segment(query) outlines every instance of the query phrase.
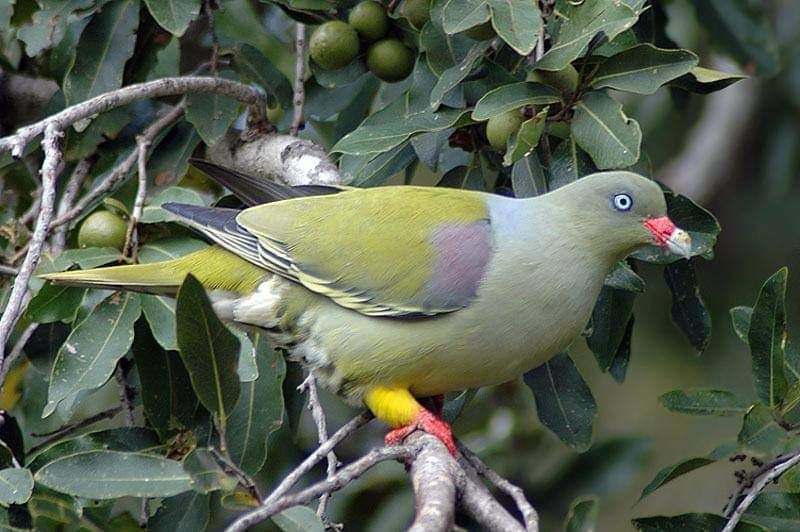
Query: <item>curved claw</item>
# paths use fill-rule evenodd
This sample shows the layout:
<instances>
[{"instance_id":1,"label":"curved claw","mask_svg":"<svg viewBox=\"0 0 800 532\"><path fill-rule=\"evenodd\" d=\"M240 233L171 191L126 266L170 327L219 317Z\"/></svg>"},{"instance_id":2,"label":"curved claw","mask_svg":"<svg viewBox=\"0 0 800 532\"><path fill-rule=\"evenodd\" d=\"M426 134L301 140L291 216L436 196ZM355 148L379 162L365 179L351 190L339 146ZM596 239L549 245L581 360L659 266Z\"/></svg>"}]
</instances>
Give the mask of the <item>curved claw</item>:
<instances>
[{"instance_id":1,"label":"curved claw","mask_svg":"<svg viewBox=\"0 0 800 532\"><path fill-rule=\"evenodd\" d=\"M422 409L413 422L392 430L385 435L385 443L388 445L399 445L410 434L416 430L420 429L434 436L441 441L445 445L452 456L455 457L457 452L450 425L446 422L433 414L429 410Z\"/></svg>"}]
</instances>

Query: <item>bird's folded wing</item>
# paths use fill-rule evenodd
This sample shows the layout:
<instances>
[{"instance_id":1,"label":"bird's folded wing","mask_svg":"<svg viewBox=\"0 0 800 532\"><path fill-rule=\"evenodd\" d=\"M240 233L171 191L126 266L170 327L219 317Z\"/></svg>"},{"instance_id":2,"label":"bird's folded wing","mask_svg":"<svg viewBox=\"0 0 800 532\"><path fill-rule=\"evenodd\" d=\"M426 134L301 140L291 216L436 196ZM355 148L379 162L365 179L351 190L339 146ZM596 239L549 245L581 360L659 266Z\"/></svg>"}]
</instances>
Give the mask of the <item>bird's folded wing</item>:
<instances>
[{"instance_id":1,"label":"bird's folded wing","mask_svg":"<svg viewBox=\"0 0 800 532\"><path fill-rule=\"evenodd\" d=\"M264 267L300 283L312 291L325 295L343 306L371 316L420 317L456 311L469 305L476 294L493 252L492 233L484 195L467 191L424 187L383 187L372 189L346 191L334 195L300 198L257 206L242 211L236 218L239 229L231 228L231 252L241 248L240 229L257 237L259 259Z\"/></svg>"}]
</instances>

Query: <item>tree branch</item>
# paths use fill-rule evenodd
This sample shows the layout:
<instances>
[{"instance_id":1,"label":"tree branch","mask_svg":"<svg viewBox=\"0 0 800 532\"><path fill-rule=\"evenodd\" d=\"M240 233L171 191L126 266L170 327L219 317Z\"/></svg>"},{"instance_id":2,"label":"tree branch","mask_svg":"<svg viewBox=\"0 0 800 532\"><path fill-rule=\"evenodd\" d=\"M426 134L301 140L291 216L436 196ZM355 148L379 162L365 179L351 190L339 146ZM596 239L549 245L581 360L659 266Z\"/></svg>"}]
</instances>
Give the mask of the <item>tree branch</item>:
<instances>
[{"instance_id":1,"label":"tree branch","mask_svg":"<svg viewBox=\"0 0 800 532\"><path fill-rule=\"evenodd\" d=\"M151 141L143 136L138 136L136 149L138 166L138 181L137 190L126 233L126 240L123 249L123 256L132 258L135 262L138 252L138 236L137 225L139 220L142 216L147 190L147 173L146 168L147 154Z\"/></svg>"},{"instance_id":2,"label":"tree branch","mask_svg":"<svg viewBox=\"0 0 800 532\"><path fill-rule=\"evenodd\" d=\"M63 426L54 431L46 433L35 433L31 436L38 437L49 437L45 440L29 449L27 454L31 456L41 449L45 448L66 436L74 433L81 429L103 420L112 418L122 411L122 405L115 405L115 406L100 412L81 421Z\"/></svg>"},{"instance_id":3,"label":"tree branch","mask_svg":"<svg viewBox=\"0 0 800 532\"><path fill-rule=\"evenodd\" d=\"M11 333L24 309L24 302L28 293L28 283L39 261L44 244L53 215L55 200L56 179L60 170L62 159L62 154L58 139L64 134L55 124L48 124L46 128L43 142L44 158L41 169L42 185L41 206L34 231L29 244L27 253L16 278L8 298L8 302L0 319L0 365L3 365L3 355Z\"/></svg>"},{"instance_id":4,"label":"tree branch","mask_svg":"<svg viewBox=\"0 0 800 532\"><path fill-rule=\"evenodd\" d=\"M414 521L408 530L414 532L449 531L454 524L456 493L464 484L465 476L442 442L435 437L421 431L416 431L405 440L409 442L418 442L421 448L410 467L410 474L415 498L416 514Z\"/></svg>"},{"instance_id":5,"label":"tree branch","mask_svg":"<svg viewBox=\"0 0 800 532\"><path fill-rule=\"evenodd\" d=\"M295 51L295 72L294 87L293 110L293 120L290 129L290 135L296 136L302 125L304 120L303 107L304 109L305 93L304 87L305 77L305 69L306 61L305 57L306 43L306 26L298 22L296 26Z\"/></svg>"},{"instance_id":6,"label":"tree branch","mask_svg":"<svg viewBox=\"0 0 800 532\"><path fill-rule=\"evenodd\" d=\"M87 158L79 162L75 167L69 179L59 202L57 213L58 217L62 215L72 207L80 191L82 185L89 173L93 164L91 160ZM51 252L56 255L60 254L65 245L68 231L68 226L62 224L54 232L51 238Z\"/></svg>"},{"instance_id":7,"label":"tree branch","mask_svg":"<svg viewBox=\"0 0 800 532\"><path fill-rule=\"evenodd\" d=\"M69 125L92 116L135 101L151 98L180 95L190 93L203 93L210 92L230 97L243 103L262 108L266 107L266 97L253 87L245 84L223 78L195 76L165 78L128 86L98 96L67 108L60 112L33 124L20 128L12 135L0 139L0 151L10 150L15 158L20 157L27 143L50 127L56 130L64 129Z\"/></svg>"},{"instance_id":8,"label":"tree branch","mask_svg":"<svg viewBox=\"0 0 800 532\"><path fill-rule=\"evenodd\" d=\"M480 479L477 472L468 460L461 456L458 463L463 469L466 475L466 479L460 493L460 502L463 509L481 525L481 529L500 532L525 532L525 528L497 501Z\"/></svg>"},{"instance_id":9,"label":"tree branch","mask_svg":"<svg viewBox=\"0 0 800 532\"><path fill-rule=\"evenodd\" d=\"M317 428L318 438L319 443L323 444L328 438L326 415L319 400L315 377L312 369L304 381L298 388L302 391L308 391L309 403L308 407L311 413ZM335 452L331 451L327 454L327 469L326 473L328 479L332 478L335 473L339 463ZM330 494L325 493L320 498L317 510L317 515L323 519Z\"/></svg>"}]
</instances>

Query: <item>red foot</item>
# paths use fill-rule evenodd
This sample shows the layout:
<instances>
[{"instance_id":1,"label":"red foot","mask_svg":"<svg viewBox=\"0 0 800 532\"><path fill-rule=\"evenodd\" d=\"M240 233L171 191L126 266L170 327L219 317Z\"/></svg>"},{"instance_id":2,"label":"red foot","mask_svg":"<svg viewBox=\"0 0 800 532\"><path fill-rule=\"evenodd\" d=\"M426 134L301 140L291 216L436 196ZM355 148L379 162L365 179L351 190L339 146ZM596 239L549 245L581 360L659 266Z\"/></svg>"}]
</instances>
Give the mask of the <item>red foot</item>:
<instances>
[{"instance_id":1,"label":"red foot","mask_svg":"<svg viewBox=\"0 0 800 532\"><path fill-rule=\"evenodd\" d=\"M444 443L451 455L456 456L456 446L452 434L450 425L427 410L423 409L412 423L392 430L385 435L385 443L388 445L398 445L411 433L416 430L420 429L434 436Z\"/></svg>"}]
</instances>

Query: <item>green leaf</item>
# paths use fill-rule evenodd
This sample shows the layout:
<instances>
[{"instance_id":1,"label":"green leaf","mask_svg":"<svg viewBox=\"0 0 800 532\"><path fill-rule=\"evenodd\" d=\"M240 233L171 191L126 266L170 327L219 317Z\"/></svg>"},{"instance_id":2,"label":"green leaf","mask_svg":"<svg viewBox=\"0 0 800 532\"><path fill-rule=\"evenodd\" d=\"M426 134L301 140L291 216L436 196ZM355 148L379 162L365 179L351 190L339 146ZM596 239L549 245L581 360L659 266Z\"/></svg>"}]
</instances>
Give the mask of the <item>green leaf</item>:
<instances>
[{"instance_id":1,"label":"green leaf","mask_svg":"<svg viewBox=\"0 0 800 532\"><path fill-rule=\"evenodd\" d=\"M286 372L286 367L282 355L271 347L263 333L256 333L254 340L258 370L258 379L242 384L240 397L228 421L229 434L228 439L228 446L231 459L237 466L250 475L256 474L264 464L267 454L267 442L269 435L282 426L284 409L282 386Z\"/></svg>"},{"instance_id":2,"label":"green leaf","mask_svg":"<svg viewBox=\"0 0 800 532\"><path fill-rule=\"evenodd\" d=\"M0 470L0 505L5 506L12 504L23 504L27 502L31 495L33 490L33 477L29 469L8 468Z\"/></svg>"},{"instance_id":3,"label":"green leaf","mask_svg":"<svg viewBox=\"0 0 800 532\"><path fill-rule=\"evenodd\" d=\"M149 454L100 450L95 450L66 456L50 462L36 472L34 478L36 482L60 492L80 497L105 500L121 497L170 497L191 489L189 475L184 472L180 462Z\"/></svg>"},{"instance_id":4,"label":"green leaf","mask_svg":"<svg viewBox=\"0 0 800 532\"><path fill-rule=\"evenodd\" d=\"M570 357L564 353L560 353L545 363L525 374L524 381L532 390L535 398L538 416L544 425L552 431L565 443L580 452L588 449L591 444L594 420L597 414L597 406L589 388L581 376Z\"/></svg>"},{"instance_id":5,"label":"green leaf","mask_svg":"<svg viewBox=\"0 0 800 532\"><path fill-rule=\"evenodd\" d=\"M236 371L239 348L239 342L217 317L200 282L190 274L186 278L178 293L176 309L177 327L177 340L181 357L188 372L195 392L203 405L211 412L215 414L220 427L220 432L225 435L225 422L235 405L240 393L240 382Z\"/></svg>"},{"instance_id":6,"label":"green leaf","mask_svg":"<svg viewBox=\"0 0 800 532\"><path fill-rule=\"evenodd\" d=\"M148 9L153 17L160 26L174 35L178 37L182 36L190 23L199 15L201 0L145 0Z\"/></svg>"},{"instance_id":7,"label":"green leaf","mask_svg":"<svg viewBox=\"0 0 800 532\"><path fill-rule=\"evenodd\" d=\"M624 168L635 164L639 159L642 134L638 123L625 115L620 104L604 92L593 91L588 93L576 104L575 113L571 123L571 131L576 143L590 155L599 169Z\"/></svg>"},{"instance_id":8,"label":"green leaf","mask_svg":"<svg viewBox=\"0 0 800 532\"><path fill-rule=\"evenodd\" d=\"M564 529L565 532L595 532L599 510L599 503L596 497L580 497L572 502L565 520Z\"/></svg>"},{"instance_id":9,"label":"green leaf","mask_svg":"<svg viewBox=\"0 0 800 532\"><path fill-rule=\"evenodd\" d=\"M258 49L248 44L240 44L234 50L235 65L239 73L251 82L256 83L268 93L273 96L284 109L292 107L293 90L289 80Z\"/></svg>"},{"instance_id":10,"label":"green leaf","mask_svg":"<svg viewBox=\"0 0 800 532\"><path fill-rule=\"evenodd\" d=\"M477 393L477 389L468 389L461 392L459 392L453 397L447 396L442 413L442 418L449 423L453 423L458 417L469 402L474 398Z\"/></svg>"},{"instance_id":11,"label":"green leaf","mask_svg":"<svg viewBox=\"0 0 800 532\"><path fill-rule=\"evenodd\" d=\"M148 520L147 529L151 532L194 532L206 530L210 517L209 505L211 496L194 491L190 491L163 500L161 506L153 517Z\"/></svg>"},{"instance_id":12,"label":"green leaf","mask_svg":"<svg viewBox=\"0 0 800 532\"><path fill-rule=\"evenodd\" d=\"M563 21L553 45L535 65L537 69L553 71L561 70L578 57L586 48L594 37L602 31L610 42L620 33L634 25L638 18L638 14L627 5L622 2L611 0L586 0L579 3L568 3L563 15Z\"/></svg>"},{"instance_id":13,"label":"green leaf","mask_svg":"<svg viewBox=\"0 0 800 532\"><path fill-rule=\"evenodd\" d=\"M422 29L419 38L420 51L425 53L426 62L430 69L436 76L440 76L445 70L460 62L474 44L474 41L461 34L447 35L440 26L431 19Z\"/></svg>"},{"instance_id":14,"label":"green leaf","mask_svg":"<svg viewBox=\"0 0 800 532\"><path fill-rule=\"evenodd\" d=\"M757 496L744 515L748 521L764 527L772 532L792 532L800 529L800 494L795 493L763 492Z\"/></svg>"},{"instance_id":15,"label":"green leaf","mask_svg":"<svg viewBox=\"0 0 800 532\"><path fill-rule=\"evenodd\" d=\"M226 491L232 491L236 486L238 481L231 475L226 472L209 449L201 448L195 448L183 459L183 468L191 476L191 480L192 489L204 493L208 493L219 490Z\"/></svg>"},{"instance_id":16,"label":"green leaf","mask_svg":"<svg viewBox=\"0 0 800 532\"><path fill-rule=\"evenodd\" d=\"M482 191L486 191L486 180L484 174L484 170L480 156L476 153L470 162L468 166L464 166L458 167L446 173L438 183L437 186L444 187Z\"/></svg>"},{"instance_id":17,"label":"green leaf","mask_svg":"<svg viewBox=\"0 0 800 532\"><path fill-rule=\"evenodd\" d=\"M634 519L632 522L636 529L642 532L705 532L722 530L727 521L724 517L707 513L688 513L674 516L658 516ZM741 521L734 531L739 532L768 532L761 527Z\"/></svg>"},{"instance_id":18,"label":"green leaf","mask_svg":"<svg viewBox=\"0 0 800 532\"><path fill-rule=\"evenodd\" d=\"M536 44L538 34L543 24L541 14L537 4L526 0L488 0L491 9L492 25L498 35L512 48L520 55L527 55L532 52Z\"/></svg>"},{"instance_id":19,"label":"green leaf","mask_svg":"<svg viewBox=\"0 0 800 532\"><path fill-rule=\"evenodd\" d=\"M659 401L664 407L671 411L690 415L713 416L726 416L742 414L747 411L749 405L731 392L723 390L703 389L690 391L673 390L660 396Z\"/></svg>"},{"instance_id":20,"label":"green leaf","mask_svg":"<svg viewBox=\"0 0 800 532\"><path fill-rule=\"evenodd\" d=\"M447 93L453 89L462 81L467 77L476 65L484 56L490 45L490 41L482 41L474 44L469 51L460 62L445 70L441 75L432 90L430 97L430 107L435 110L441 105Z\"/></svg>"},{"instance_id":21,"label":"green leaf","mask_svg":"<svg viewBox=\"0 0 800 532\"><path fill-rule=\"evenodd\" d=\"M123 357L130 347L133 339L133 326L141 313L138 294L127 292L123 293L115 292L95 307L87 317L75 326L66 341L59 350L53 365L48 392L48 402L41 416L46 417L53 413L59 403L85 390L92 390L103 385L113 373L118 360Z\"/></svg>"},{"instance_id":22,"label":"green leaf","mask_svg":"<svg viewBox=\"0 0 800 532\"><path fill-rule=\"evenodd\" d=\"M277 514L270 519L284 532L324 532L325 527L322 521L312 509L306 506L295 506Z\"/></svg>"},{"instance_id":23,"label":"green leaf","mask_svg":"<svg viewBox=\"0 0 800 532\"><path fill-rule=\"evenodd\" d=\"M162 203L174 202L195 205L205 205L202 195L192 188L177 186L172 186L163 190L150 200L143 210L140 223L156 223L176 220L176 218L170 213L161 208Z\"/></svg>"},{"instance_id":24,"label":"green leaf","mask_svg":"<svg viewBox=\"0 0 800 532\"><path fill-rule=\"evenodd\" d=\"M158 185L175 183L186 174L188 167L187 161L194 151L201 140L194 127L184 120L174 125L154 149L147 166L148 173L153 176L154 183Z\"/></svg>"},{"instance_id":25,"label":"green leaf","mask_svg":"<svg viewBox=\"0 0 800 532\"><path fill-rule=\"evenodd\" d=\"M780 411L780 416L783 422L793 425L800 424L800 382L795 381L788 390L783 399Z\"/></svg>"},{"instance_id":26,"label":"green leaf","mask_svg":"<svg viewBox=\"0 0 800 532\"><path fill-rule=\"evenodd\" d=\"M645 291L645 282L637 273L633 271L626 261L620 261L615 267L607 276L604 282L604 286L636 293L641 293Z\"/></svg>"},{"instance_id":27,"label":"green leaf","mask_svg":"<svg viewBox=\"0 0 800 532\"><path fill-rule=\"evenodd\" d=\"M476 104L471 116L473 120L482 121L510 110L516 109L528 105L539 105L560 102L560 97L551 87L535 82L518 82L504 85L485 94Z\"/></svg>"},{"instance_id":28,"label":"green leaf","mask_svg":"<svg viewBox=\"0 0 800 532\"><path fill-rule=\"evenodd\" d=\"M635 294L627 291L603 287L592 314L590 329L590 333L586 338L586 343L594 354L601 370L605 372L610 369L626 334L626 329L632 313Z\"/></svg>"},{"instance_id":29,"label":"green leaf","mask_svg":"<svg viewBox=\"0 0 800 532\"><path fill-rule=\"evenodd\" d=\"M778 424L773 415L773 410L763 404L757 403L745 414L742 426L738 436L739 443L752 453L760 456L774 454L781 452L789 436L785 429Z\"/></svg>"},{"instance_id":30,"label":"green leaf","mask_svg":"<svg viewBox=\"0 0 800 532\"><path fill-rule=\"evenodd\" d=\"M141 397L145 415L152 426L163 436L167 436L179 428L192 426L198 405L198 400L192 388L188 373L180 357L177 352L164 350L156 343L150 329L140 319L135 326L135 337L132 350L141 385Z\"/></svg>"},{"instance_id":31,"label":"green leaf","mask_svg":"<svg viewBox=\"0 0 800 532\"><path fill-rule=\"evenodd\" d=\"M416 158L413 147L408 143L403 143L382 154L355 155L345 154L340 158L340 171L344 182L351 186L355 186L364 188L382 185L390 178L410 165Z\"/></svg>"},{"instance_id":32,"label":"green leaf","mask_svg":"<svg viewBox=\"0 0 800 532\"><path fill-rule=\"evenodd\" d=\"M679 260L666 266L664 270L664 276L667 284L672 294L672 305L670 311L673 323L681 330L694 348L702 354L711 339L711 317L700 295L699 287L694 266L690 260Z\"/></svg>"},{"instance_id":33,"label":"green leaf","mask_svg":"<svg viewBox=\"0 0 800 532\"><path fill-rule=\"evenodd\" d=\"M156 340L163 349L174 351L178 349L177 345L175 311L175 300L169 297L144 294L140 294L140 301L141 307L144 315Z\"/></svg>"},{"instance_id":34,"label":"green leaf","mask_svg":"<svg viewBox=\"0 0 800 532\"><path fill-rule=\"evenodd\" d=\"M124 65L133 54L139 17L139 0L117 0L107 4L98 13L94 15L82 34L75 51L75 59L64 78L63 89L68 106L121 87Z\"/></svg>"},{"instance_id":35,"label":"green leaf","mask_svg":"<svg viewBox=\"0 0 800 532\"><path fill-rule=\"evenodd\" d=\"M734 331L739 339L748 344L748 337L751 319L753 310L752 307L742 306L738 306L730 309L730 315Z\"/></svg>"},{"instance_id":36,"label":"green leaf","mask_svg":"<svg viewBox=\"0 0 800 532\"><path fill-rule=\"evenodd\" d=\"M697 94L707 94L721 90L737 82L748 78L744 75L722 72L702 67L695 67L688 73L670 82L669 85L678 88Z\"/></svg>"},{"instance_id":37,"label":"green leaf","mask_svg":"<svg viewBox=\"0 0 800 532\"><path fill-rule=\"evenodd\" d=\"M549 176L548 181L549 189L554 190L592 173L597 170L590 158L584 151L579 148L573 138L569 137L560 143L553 152L548 170Z\"/></svg>"},{"instance_id":38,"label":"green leaf","mask_svg":"<svg viewBox=\"0 0 800 532\"><path fill-rule=\"evenodd\" d=\"M38 56L44 51L57 45L64 37L69 24L91 13L91 9L94 4L94 0L40 0L37 2L40 8L32 14L30 21L20 26L16 33L17 38L24 42L26 55L30 57Z\"/></svg>"},{"instance_id":39,"label":"green leaf","mask_svg":"<svg viewBox=\"0 0 800 532\"><path fill-rule=\"evenodd\" d=\"M717 462L719 458L705 457L697 457L682 460L675 464L663 468L659 470L651 482L642 491L637 502L643 499L666 484L679 477L710 464Z\"/></svg>"},{"instance_id":40,"label":"green leaf","mask_svg":"<svg viewBox=\"0 0 800 532\"><path fill-rule=\"evenodd\" d=\"M239 114L239 102L230 97L215 93L198 93L187 95L186 119L194 126L204 143L208 146L213 146L224 136L230 126ZM237 79L231 71L223 71L218 74L225 79Z\"/></svg>"},{"instance_id":41,"label":"green leaf","mask_svg":"<svg viewBox=\"0 0 800 532\"><path fill-rule=\"evenodd\" d=\"M73 497L53 491L40 485L36 485L33 493L27 504L27 508L31 516L35 530L57 530L66 528L72 530L78 529L77 525L81 524L83 509L78 501ZM69 525L75 528L62 527L58 525Z\"/></svg>"},{"instance_id":42,"label":"green leaf","mask_svg":"<svg viewBox=\"0 0 800 532\"><path fill-rule=\"evenodd\" d=\"M786 323L786 307L785 302L788 271L785 266L768 279L763 285L753 308L748 335L748 342L750 346L753 376L757 397L770 406L778 405L786 392L787 384L784 368L784 348L787 336Z\"/></svg>"},{"instance_id":43,"label":"green leaf","mask_svg":"<svg viewBox=\"0 0 800 532\"><path fill-rule=\"evenodd\" d=\"M450 35L462 32L490 20L491 14L488 4L485 0L447 0L442 9L442 26L445 32Z\"/></svg>"},{"instance_id":44,"label":"green leaf","mask_svg":"<svg viewBox=\"0 0 800 532\"><path fill-rule=\"evenodd\" d=\"M207 244L201 240L186 236L179 236L165 238L149 242L141 247L139 251L139 258L141 263L149 263L170 260L181 257L207 247Z\"/></svg>"},{"instance_id":45,"label":"green leaf","mask_svg":"<svg viewBox=\"0 0 800 532\"><path fill-rule=\"evenodd\" d=\"M515 197L520 198L524 198L537 196L546 192L547 188L545 175L538 158L535 153L531 153L514 163L511 174L512 187Z\"/></svg>"},{"instance_id":46,"label":"green leaf","mask_svg":"<svg viewBox=\"0 0 800 532\"><path fill-rule=\"evenodd\" d=\"M768 77L777 73L780 67L778 44L776 37L773 33L769 19L762 6L743 0L709 0L707 1L694 3L698 13L698 18L713 36L715 44L720 46L746 67L754 68L760 75Z\"/></svg>"},{"instance_id":47,"label":"green leaf","mask_svg":"<svg viewBox=\"0 0 800 532\"><path fill-rule=\"evenodd\" d=\"M30 301L25 315L31 322L48 323L59 321L73 321L84 298L85 289L47 283L39 291Z\"/></svg>"},{"instance_id":48,"label":"green leaf","mask_svg":"<svg viewBox=\"0 0 800 532\"><path fill-rule=\"evenodd\" d=\"M531 118L521 124L519 130L508 139L506 152L503 159L504 166L510 166L533 151L538 144L540 138L545 128L548 111L547 106Z\"/></svg>"},{"instance_id":49,"label":"green leaf","mask_svg":"<svg viewBox=\"0 0 800 532\"><path fill-rule=\"evenodd\" d=\"M36 270L36 274L57 272L66 270L74 266L77 266L82 269L89 269L123 259L120 251L114 248L104 248L89 247L85 248L71 249L66 250L48 264L44 259Z\"/></svg>"},{"instance_id":50,"label":"green leaf","mask_svg":"<svg viewBox=\"0 0 800 532\"><path fill-rule=\"evenodd\" d=\"M698 59L695 54L687 50L681 50L659 49L648 42L628 49L607 59L601 63L591 82L592 86L596 88L610 88L640 94L652 94L662 85L688 73L697 65Z\"/></svg>"}]
</instances>

